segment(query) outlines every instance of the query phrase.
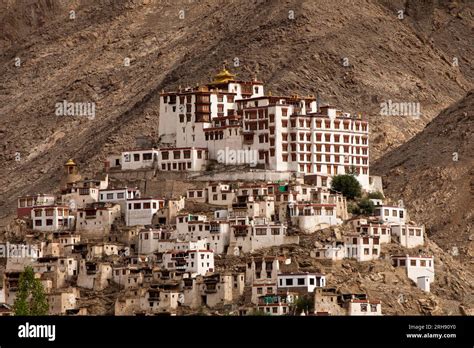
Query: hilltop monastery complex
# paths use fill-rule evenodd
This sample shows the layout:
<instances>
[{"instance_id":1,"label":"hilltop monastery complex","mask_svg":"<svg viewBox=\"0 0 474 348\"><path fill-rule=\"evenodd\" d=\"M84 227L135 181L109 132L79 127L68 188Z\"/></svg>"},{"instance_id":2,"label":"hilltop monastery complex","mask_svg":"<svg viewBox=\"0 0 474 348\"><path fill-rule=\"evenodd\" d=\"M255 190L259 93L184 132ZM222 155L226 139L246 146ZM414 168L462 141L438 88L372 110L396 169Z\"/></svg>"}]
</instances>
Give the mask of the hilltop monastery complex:
<instances>
[{"instance_id":1,"label":"hilltop monastery complex","mask_svg":"<svg viewBox=\"0 0 474 348\"><path fill-rule=\"evenodd\" d=\"M365 118L344 113L329 105L319 105L315 97L265 95L263 83L257 80L240 81L224 67L209 84L160 94L159 134L151 145L135 147L108 157L103 171L97 179L82 178L78 164L72 159L65 159L64 172L57 193L33 193L18 198L17 215L28 227L28 232L21 245L1 245L9 252L23 253L23 257L7 257L6 271L0 278L0 313L10 314L18 289L19 276L26 265L33 267L47 294L51 314L68 315L94 314L84 297L108 289L115 289L113 315L157 314L182 315L208 310L239 315L262 313L272 315L382 315L383 302L364 293L343 293L336 289L327 274L332 269L324 266L350 259L356 262L373 262L388 258L393 267L404 269L413 286L428 292L434 280L434 256L413 251L425 244L425 228L411 221L403 204L393 204L386 198L370 199L375 208L370 215L351 214L347 198L331 189L331 179L336 175L349 174L357 178L365 194L382 190L381 179L369 176L369 125ZM123 174L146 172L158 180L166 172L187 184L181 192L173 192L166 196L149 195L149 189L122 183ZM289 245L298 246L303 238L343 226L332 242L312 243L311 258L322 263L319 269L303 269L280 249ZM384 255L384 245L394 244L404 252L394 255ZM312 307L299 311L296 305L301 298L311 298ZM217 166L229 179L213 180L213 169ZM236 267L228 268L225 260L237 261ZM229 169L238 167L237 174Z\"/></svg>"}]
</instances>

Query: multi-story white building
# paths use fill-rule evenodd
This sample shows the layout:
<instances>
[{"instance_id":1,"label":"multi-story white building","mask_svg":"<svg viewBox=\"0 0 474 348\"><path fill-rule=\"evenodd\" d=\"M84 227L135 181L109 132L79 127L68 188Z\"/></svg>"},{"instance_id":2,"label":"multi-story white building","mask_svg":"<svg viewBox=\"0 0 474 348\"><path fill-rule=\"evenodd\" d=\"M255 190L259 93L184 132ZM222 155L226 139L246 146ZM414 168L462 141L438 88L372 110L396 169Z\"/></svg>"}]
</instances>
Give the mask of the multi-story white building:
<instances>
[{"instance_id":1,"label":"multi-story white building","mask_svg":"<svg viewBox=\"0 0 474 348\"><path fill-rule=\"evenodd\" d=\"M181 148L159 148L158 169L162 171L201 171L205 170L208 162L208 152L207 148L189 147L185 147Z\"/></svg>"},{"instance_id":2,"label":"multi-story white building","mask_svg":"<svg viewBox=\"0 0 474 348\"><path fill-rule=\"evenodd\" d=\"M148 225L152 224L152 220L154 215L157 211L165 206L165 202L163 199L155 198L137 198L133 199L128 199L127 201L125 213L125 221L127 226L144 225Z\"/></svg>"},{"instance_id":3,"label":"multi-story white building","mask_svg":"<svg viewBox=\"0 0 474 348\"><path fill-rule=\"evenodd\" d=\"M287 231L287 226L282 223L273 223L264 218L257 218L251 221L249 219L243 220L243 223L237 223L231 224L231 228L229 248L227 253L231 255L238 255L260 249L285 244L299 244L299 236L295 235L289 235Z\"/></svg>"},{"instance_id":4,"label":"multi-story white building","mask_svg":"<svg viewBox=\"0 0 474 348\"><path fill-rule=\"evenodd\" d=\"M109 233L113 223L121 217L121 209L119 204L109 204L106 206L102 204L103 206L99 205L95 205L80 209L77 210L76 229L78 231L83 231L98 235L105 235Z\"/></svg>"},{"instance_id":5,"label":"multi-story white building","mask_svg":"<svg viewBox=\"0 0 474 348\"><path fill-rule=\"evenodd\" d=\"M235 192L231 189L229 184L215 183L216 184L211 184L207 187L207 191L208 203L215 205L227 206L231 205L235 197Z\"/></svg>"},{"instance_id":6,"label":"multi-story white building","mask_svg":"<svg viewBox=\"0 0 474 348\"><path fill-rule=\"evenodd\" d=\"M78 209L84 208L88 205L98 201L99 195L99 188L93 187L83 187L73 186L62 190L61 199L63 205L67 205L70 209L74 211Z\"/></svg>"},{"instance_id":7,"label":"multi-story white building","mask_svg":"<svg viewBox=\"0 0 474 348\"><path fill-rule=\"evenodd\" d=\"M122 153L121 158L121 170L133 170L149 168L153 168L158 160L159 150L152 148L150 149L136 149L127 151Z\"/></svg>"},{"instance_id":8,"label":"multi-story white building","mask_svg":"<svg viewBox=\"0 0 474 348\"><path fill-rule=\"evenodd\" d=\"M407 248L413 248L424 244L424 233L425 229L424 226L408 225L392 225L391 227L392 233L400 244L401 245Z\"/></svg>"},{"instance_id":9,"label":"multi-story white building","mask_svg":"<svg viewBox=\"0 0 474 348\"><path fill-rule=\"evenodd\" d=\"M246 151L254 153L256 162L269 170L296 172L310 174L336 175L354 171L358 173L357 178L365 188L369 188L369 167L368 120L341 112L331 106L318 106L315 97L283 96L265 96L263 83L258 81L236 81L234 75L225 69L216 75L212 83L195 88L189 88L175 92L163 92L160 97L160 114L159 133L160 141L178 147L197 147L209 149L209 158L222 162L222 152L235 151ZM233 162L226 159L224 163Z\"/></svg>"},{"instance_id":10,"label":"multi-story white building","mask_svg":"<svg viewBox=\"0 0 474 348\"><path fill-rule=\"evenodd\" d=\"M381 220L390 224L403 224L407 221L407 216L406 209L402 207L396 206L383 205L381 206L376 206L374 210L374 215L380 218Z\"/></svg>"},{"instance_id":11,"label":"multi-story white building","mask_svg":"<svg viewBox=\"0 0 474 348\"><path fill-rule=\"evenodd\" d=\"M142 229L138 234L138 254L142 254L146 255L151 254L158 250L159 244L162 240L171 240L171 232L163 229L155 229L150 228L146 229Z\"/></svg>"},{"instance_id":12,"label":"multi-story white building","mask_svg":"<svg viewBox=\"0 0 474 348\"><path fill-rule=\"evenodd\" d=\"M407 276L416 283L418 287L425 291L430 292L430 285L434 280L435 273L434 266L434 258L431 256L418 256L400 255L396 255L392 257L392 263L394 267L402 267L406 268L407 272Z\"/></svg>"},{"instance_id":13,"label":"multi-story white building","mask_svg":"<svg viewBox=\"0 0 474 348\"><path fill-rule=\"evenodd\" d=\"M192 250L182 251L172 250L163 253L162 262L163 267L168 270L174 270L189 273L193 276L198 275L205 275L206 273L214 271L214 255L213 251L207 250Z\"/></svg>"},{"instance_id":14,"label":"multi-story white building","mask_svg":"<svg viewBox=\"0 0 474 348\"><path fill-rule=\"evenodd\" d=\"M126 210L126 200L131 199L140 198L140 191L136 188L130 188L124 187L126 188L120 188L100 190L99 193L99 201L109 203L116 203L120 205L122 213Z\"/></svg>"},{"instance_id":15,"label":"multi-story white building","mask_svg":"<svg viewBox=\"0 0 474 348\"><path fill-rule=\"evenodd\" d=\"M346 257L355 259L359 262L375 260L379 258L380 254L380 237L371 236L349 235L344 237L346 252Z\"/></svg>"},{"instance_id":16,"label":"multi-story white building","mask_svg":"<svg viewBox=\"0 0 474 348\"><path fill-rule=\"evenodd\" d=\"M51 194L39 194L35 195L31 195L23 196L18 198L17 213L18 218L26 217L30 217L31 211L34 207L46 206L50 206L55 204L56 199L55 195Z\"/></svg>"},{"instance_id":17,"label":"multi-story white building","mask_svg":"<svg viewBox=\"0 0 474 348\"><path fill-rule=\"evenodd\" d=\"M324 275L316 273L280 273L277 280L278 290L296 291L300 291L308 293L312 293L316 287L326 287L326 279Z\"/></svg>"},{"instance_id":18,"label":"multi-story white building","mask_svg":"<svg viewBox=\"0 0 474 348\"><path fill-rule=\"evenodd\" d=\"M292 203L288 204L289 212L292 222L300 228L304 233L312 233L318 228L323 228L329 226L341 224L342 220L336 216L336 204L323 204L300 202L302 203Z\"/></svg>"},{"instance_id":19,"label":"multi-story white building","mask_svg":"<svg viewBox=\"0 0 474 348\"><path fill-rule=\"evenodd\" d=\"M371 222L369 223L360 224L360 225L356 227L356 231L362 235L366 235L378 237L380 238L380 244L385 244L391 242L391 228L389 224L381 223L375 223Z\"/></svg>"},{"instance_id":20,"label":"multi-story white building","mask_svg":"<svg viewBox=\"0 0 474 348\"><path fill-rule=\"evenodd\" d=\"M65 206L54 205L50 206L35 207L31 211L31 217L33 224L33 228L34 230L51 232L55 231L66 230L72 230L74 227L74 221L75 219L73 215L70 215L69 207Z\"/></svg>"},{"instance_id":21,"label":"multi-story white building","mask_svg":"<svg viewBox=\"0 0 474 348\"><path fill-rule=\"evenodd\" d=\"M177 215L176 232L177 238L183 241L187 241L206 240L206 249L213 250L216 254L224 253L229 244L230 238L230 225L228 221L215 219L209 220L203 215Z\"/></svg>"}]
</instances>

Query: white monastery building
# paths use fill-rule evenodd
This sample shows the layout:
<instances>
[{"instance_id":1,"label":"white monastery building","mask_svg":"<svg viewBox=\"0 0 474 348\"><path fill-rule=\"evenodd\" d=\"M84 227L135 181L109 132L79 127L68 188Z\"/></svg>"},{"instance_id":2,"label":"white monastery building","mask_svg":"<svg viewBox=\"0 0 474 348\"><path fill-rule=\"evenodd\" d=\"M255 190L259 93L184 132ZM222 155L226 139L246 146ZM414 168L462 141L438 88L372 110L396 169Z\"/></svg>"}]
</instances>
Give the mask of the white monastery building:
<instances>
[{"instance_id":1,"label":"white monastery building","mask_svg":"<svg viewBox=\"0 0 474 348\"><path fill-rule=\"evenodd\" d=\"M216 75L211 83L194 88L188 88L173 92L163 92L160 97L159 143L171 145L177 151L183 148L207 149L209 159L220 161L224 163L232 163L227 154L237 154L234 159L242 165L241 161L267 169L282 172L296 172L306 174L321 174L329 176L346 173L353 169L358 173L357 177L364 188L369 188L369 127L366 119L339 111L335 107L318 105L315 97L265 95L263 83L255 79L251 81L237 81L234 75L224 68ZM250 156L240 156L241 151L245 151Z\"/></svg>"}]
</instances>

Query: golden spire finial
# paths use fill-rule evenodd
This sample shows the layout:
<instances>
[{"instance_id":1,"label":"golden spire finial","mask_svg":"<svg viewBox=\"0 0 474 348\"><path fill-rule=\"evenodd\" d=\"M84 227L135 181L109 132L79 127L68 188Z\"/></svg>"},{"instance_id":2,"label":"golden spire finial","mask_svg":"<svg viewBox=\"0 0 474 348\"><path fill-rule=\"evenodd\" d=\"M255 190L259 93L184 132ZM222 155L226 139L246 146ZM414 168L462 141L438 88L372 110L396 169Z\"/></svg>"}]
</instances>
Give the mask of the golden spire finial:
<instances>
[{"instance_id":1,"label":"golden spire finial","mask_svg":"<svg viewBox=\"0 0 474 348\"><path fill-rule=\"evenodd\" d=\"M212 83L215 84L222 84L227 83L231 81L234 81L235 75L235 74L230 73L226 68L226 62L224 62L223 66L223 70L219 72L219 73L215 75Z\"/></svg>"}]
</instances>

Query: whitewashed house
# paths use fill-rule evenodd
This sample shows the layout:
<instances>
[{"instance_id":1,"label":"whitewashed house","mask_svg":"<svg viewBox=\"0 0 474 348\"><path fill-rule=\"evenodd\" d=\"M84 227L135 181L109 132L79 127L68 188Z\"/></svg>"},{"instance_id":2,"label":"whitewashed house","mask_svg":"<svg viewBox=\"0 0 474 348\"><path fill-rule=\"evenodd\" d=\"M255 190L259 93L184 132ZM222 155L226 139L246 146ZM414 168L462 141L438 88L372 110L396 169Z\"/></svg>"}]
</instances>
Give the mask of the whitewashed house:
<instances>
[{"instance_id":1,"label":"whitewashed house","mask_svg":"<svg viewBox=\"0 0 474 348\"><path fill-rule=\"evenodd\" d=\"M17 218L30 217L31 215L31 211L34 207L47 206L53 206L56 201L55 195L51 194L37 194L33 195L28 195L19 197L17 201Z\"/></svg>"},{"instance_id":2,"label":"whitewashed house","mask_svg":"<svg viewBox=\"0 0 474 348\"><path fill-rule=\"evenodd\" d=\"M391 225L384 223L378 223L368 222L370 223L360 224L357 228L356 226L356 231L361 235L366 235L370 236L379 237L380 241L380 245L381 244L391 243Z\"/></svg>"},{"instance_id":3,"label":"whitewashed house","mask_svg":"<svg viewBox=\"0 0 474 348\"><path fill-rule=\"evenodd\" d=\"M374 215L378 217L381 220L390 224L404 224L407 219L407 214L406 209L402 207L394 206L383 205L375 207L374 211Z\"/></svg>"},{"instance_id":4,"label":"whitewashed house","mask_svg":"<svg viewBox=\"0 0 474 348\"><path fill-rule=\"evenodd\" d=\"M124 187L126 188L118 188L112 189L112 188L99 191L99 202L112 203L116 203L120 205L122 213L126 211L126 201L130 199L140 198L140 192L138 188L130 188Z\"/></svg>"},{"instance_id":5,"label":"whitewashed house","mask_svg":"<svg viewBox=\"0 0 474 348\"><path fill-rule=\"evenodd\" d=\"M68 230L73 230L74 228L75 217L72 215L70 213L69 207L65 206L57 205L47 206L36 207L31 210L31 217L33 225L34 230L49 232Z\"/></svg>"},{"instance_id":6,"label":"whitewashed house","mask_svg":"<svg viewBox=\"0 0 474 348\"><path fill-rule=\"evenodd\" d=\"M381 301L376 300L362 299L350 299L346 304L347 311L347 315L352 316L378 316L382 315Z\"/></svg>"},{"instance_id":7,"label":"whitewashed house","mask_svg":"<svg viewBox=\"0 0 474 348\"><path fill-rule=\"evenodd\" d=\"M208 203L210 204L222 206L230 206L234 200L235 196L235 192L231 188L229 184L215 183L216 184L211 184L207 187L207 191Z\"/></svg>"},{"instance_id":8,"label":"whitewashed house","mask_svg":"<svg viewBox=\"0 0 474 348\"><path fill-rule=\"evenodd\" d=\"M326 280L325 275L317 273L290 273L282 273L278 274L277 282L278 286L278 290L295 291L307 293L313 293L316 287L326 287Z\"/></svg>"},{"instance_id":9,"label":"whitewashed house","mask_svg":"<svg viewBox=\"0 0 474 348\"><path fill-rule=\"evenodd\" d=\"M391 227L392 233L399 244L407 248L412 248L424 245L424 234L425 230L424 226L418 226L410 224L404 225L392 225Z\"/></svg>"},{"instance_id":10,"label":"whitewashed house","mask_svg":"<svg viewBox=\"0 0 474 348\"><path fill-rule=\"evenodd\" d=\"M209 272L214 272L214 253L209 250L194 250L180 251L174 250L163 253L162 258L162 264L165 269L179 271L185 273L191 273L193 276L198 275L204 275Z\"/></svg>"},{"instance_id":11,"label":"whitewashed house","mask_svg":"<svg viewBox=\"0 0 474 348\"><path fill-rule=\"evenodd\" d=\"M193 147L183 147L181 148L160 148L159 150L158 169L162 171L203 171L206 169L208 162L208 152L207 148Z\"/></svg>"},{"instance_id":12,"label":"whitewashed house","mask_svg":"<svg viewBox=\"0 0 474 348\"><path fill-rule=\"evenodd\" d=\"M289 235L287 232L287 225L280 223L274 223L262 218L258 218L243 224L232 224L231 228L229 248L227 253L231 255L239 255L242 253L252 252L259 249L286 244L299 244L299 236L295 235Z\"/></svg>"},{"instance_id":13,"label":"whitewashed house","mask_svg":"<svg viewBox=\"0 0 474 348\"><path fill-rule=\"evenodd\" d=\"M159 245L161 241L166 240L171 240L171 232L167 230L163 229L155 229L150 228L146 229L139 230L138 237L138 254L148 255L153 253L159 249Z\"/></svg>"},{"instance_id":14,"label":"whitewashed house","mask_svg":"<svg viewBox=\"0 0 474 348\"><path fill-rule=\"evenodd\" d=\"M159 150L152 148L150 149L140 149L130 150L122 153L121 164L121 169L124 170L150 169L157 165L159 154Z\"/></svg>"},{"instance_id":15,"label":"whitewashed house","mask_svg":"<svg viewBox=\"0 0 474 348\"><path fill-rule=\"evenodd\" d=\"M434 266L434 258L431 256L417 256L401 255L392 256L392 263L394 267L402 267L406 268L407 272L407 276L416 283L418 287L427 292L430 292L430 285L434 280L435 273Z\"/></svg>"},{"instance_id":16,"label":"whitewashed house","mask_svg":"<svg viewBox=\"0 0 474 348\"><path fill-rule=\"evenodd\" d=\"M121 216L121 208L119 204L109 204L105 205L95 205L84 208L78 209L77 213L76 230L89 235L90 236L94 235L99 236L109 234L113 223L119 220Z\"/></svg>"},{"instance_id":17,"label":"whitewashed house","mask_svg":"<svg viewBox=\"0 0 474 348\"><path fill-rule=\"evenodd\" d=\"M127 226L146 225L152 224L153 217L157 211L165 206L165 200L158 198L137 198L133 199L127 199L127 207L125 213L125 221Z\"/></svg>"},{"instance_id":18,"label":"whitewashed house","mask_svg":"<svg viewBox=\"0 0 474 348\"><path fill-rule=\"evenodd\" d=\"M369 261L375 260L379 258L380 254L380 238L372 236L362 236L354 234L355 235L349 235L344 237L345 246L346 252L346 258L350 258L355 259L360 262Z\"/></svg>"}]
</instances>

